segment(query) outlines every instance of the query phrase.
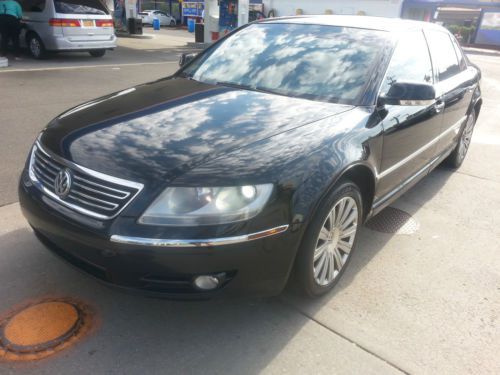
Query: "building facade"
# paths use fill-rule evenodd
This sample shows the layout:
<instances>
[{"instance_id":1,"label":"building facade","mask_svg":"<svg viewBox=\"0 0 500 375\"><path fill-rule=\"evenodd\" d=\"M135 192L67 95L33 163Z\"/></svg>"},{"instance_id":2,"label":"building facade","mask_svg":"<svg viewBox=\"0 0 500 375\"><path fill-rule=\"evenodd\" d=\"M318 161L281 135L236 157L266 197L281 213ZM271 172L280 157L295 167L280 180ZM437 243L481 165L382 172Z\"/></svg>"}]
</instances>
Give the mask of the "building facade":
<instances>
[{"instance_id":1,"label":"building facade","mask_svg":"<svg viewBox=\"0 0 500 375\"><path fill-rule=\"evenodd\" d=\"M348 14L352 15L359 14L374 16L395 17L400 17L402 8L403 0L311 0L307 1L301 0L263 0L266 14L269 10L274 9L276 16L285 16L294 15L298 13L309 14Z\"/></svg>"}]
</instances>

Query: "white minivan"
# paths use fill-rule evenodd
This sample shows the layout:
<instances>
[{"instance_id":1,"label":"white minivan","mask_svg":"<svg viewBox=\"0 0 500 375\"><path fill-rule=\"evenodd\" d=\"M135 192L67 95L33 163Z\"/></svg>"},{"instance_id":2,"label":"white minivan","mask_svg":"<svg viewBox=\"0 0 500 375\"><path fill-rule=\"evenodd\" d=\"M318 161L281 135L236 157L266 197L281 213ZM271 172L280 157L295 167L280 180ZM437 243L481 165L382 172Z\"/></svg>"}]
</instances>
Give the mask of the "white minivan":
<instances>
[{"instance_id":1,"label":"white minivan","mask_svg":"<svg viewBox=\"0 0 500 375\"><path fill-rule=\"evenodd\" d=\"M108 49L116 48L116 37L114 31L113 20L109 10L100 0L18 0L23 9L23 21L25 25L21 34L21 43L25 43L33 57L37 59L45 57L48 51L58 52L67 51L88 51L92 57L102 57Z\"/></svg>"}]
</instances>

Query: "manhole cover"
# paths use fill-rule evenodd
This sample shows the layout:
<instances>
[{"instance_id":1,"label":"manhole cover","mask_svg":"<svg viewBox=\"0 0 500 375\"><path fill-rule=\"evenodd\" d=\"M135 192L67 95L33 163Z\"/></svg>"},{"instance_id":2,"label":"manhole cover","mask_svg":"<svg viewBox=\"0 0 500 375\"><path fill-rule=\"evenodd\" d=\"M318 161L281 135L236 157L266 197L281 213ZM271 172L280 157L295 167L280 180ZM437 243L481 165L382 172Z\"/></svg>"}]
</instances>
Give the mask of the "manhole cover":
<instances>
[{"instance_id":1,"label":"manhole cover","mask_svg":"<svg viewBox=\"0 0 500 375\"><path fill-rule=\"evenodd\" d=\"M414 234L419 228L419 224L411 215L404 211L393 207L388 207L372 218L365 225L370 229L384 233L407 234Z\"/></svg>"},{"instance_id":2,"label":"manhole cover","mask_svg":"<svg viewBox=\"0 0 500 375\"><path fill-rule=\"evenodd\" d=\"M91 316L88 307L74 300L62 299L51 299L28 304L12 312L5 318L0 321L0 358L8 360L33 360L43 358L69 346L78 340L90 327Z\"/></svg>"}]
</instances>

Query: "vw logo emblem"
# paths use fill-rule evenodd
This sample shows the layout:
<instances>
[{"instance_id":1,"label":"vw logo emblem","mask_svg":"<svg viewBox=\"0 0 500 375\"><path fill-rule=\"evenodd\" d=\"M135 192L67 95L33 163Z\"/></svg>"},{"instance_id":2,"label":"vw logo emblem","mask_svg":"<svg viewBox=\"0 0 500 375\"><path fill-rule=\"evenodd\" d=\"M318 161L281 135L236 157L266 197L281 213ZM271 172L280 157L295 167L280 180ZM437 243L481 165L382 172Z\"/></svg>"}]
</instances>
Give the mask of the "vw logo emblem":
<instances>
[{"instance_id":1,"label":"vw logo emblem","mask_svg":"<svg viewBox=\"0 0 500 375\"><path fill-rule=\"evenodd\" d=\"M63 169L58 172L54 181L54 189L56 194L61 198L63 198L67 196L70 190L72 182L72 177L70 171L67 169Z\"/></svg>"}]
</instances>

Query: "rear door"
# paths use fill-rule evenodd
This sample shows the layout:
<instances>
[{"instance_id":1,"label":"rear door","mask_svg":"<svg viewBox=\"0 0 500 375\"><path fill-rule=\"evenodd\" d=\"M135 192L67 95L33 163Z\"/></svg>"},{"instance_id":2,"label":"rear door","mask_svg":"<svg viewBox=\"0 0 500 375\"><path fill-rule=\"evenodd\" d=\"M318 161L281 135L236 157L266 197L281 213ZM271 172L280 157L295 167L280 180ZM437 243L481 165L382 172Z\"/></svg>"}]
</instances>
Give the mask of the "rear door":
<instances>
[{"instance_id":1,"label":"rear door","mask_svg":"<svg viewBox=\"0 0 500 375\"><path fill-rule=\"evenodd\" d=\"M467 66L466 60L454 37L445 31L433 30L427 30L426 35L435 69L437 85L436 90L440 100L444 103L444 114L441 126L441 135L437 145L438 151L442 152L454 144L454 140L457 136L460 130L460 126L464 123L473 92L477 85L475 69Z\"/></svg>"},{"instance_id":2,"label":"rear door","mask_svg":"<svg viewBox=\"0 0 500 375\"><path fill-rule=\"evenodd\" d=\"M426 172L429 162L436 156L435 138L440 134L442 114L436 106L433 100L429 102L423 102L418 105L385 105L383 109L379 111L383 118L382 123L384 134L382 157L380 164L379 178L377 196L381 197L388 196L409 180L418 175ZM394 82L412 82L434 84L434 76L428 47L423 32L418 30L403 33L400 37L394 52L380 91L381 96L386 94Z\"/></svg>"},{"instance_id":3,"label":"rear door","mask_svg":"<svg viewBox=\"0 0 500 375\"><path fill-rule=\"evenodd\" d=\"M47 20L47 15L50 11L47 6L46 0L17 0L22 7L23 17L22 17L25 27L22 28L21 33L22 33L20 39L21 43L24 43L26 39L26 32L30 30L34 31L43 38L49 30L49 26Z\"/></svg>"},{"instance_id":4,"label":"rear door","mask_svg":"<svg viewBox=\"0 0 500 375\"><path fill-rule=\"evenodd\" d=\"M149 18L149 13L145 12L139 12L138 14L139 16L142 20L143 24L147 24L151 23L150 16Z\"/></svg>"},{"instance_id":5,"label":"rear door","mask_svg":"<svg viewBox=\"0 0 500 375\"><path fill-rule=\"evenodd\" d=\"M56 19L63 20L61 24L64 36L70 38L71 41L88 41L109 40L110 36L114 33L113 22L109 11L103 3L99 0L54 0Z\"/></svg>"},{"instance_id":6,"label":"rear door","mask_svg":"<svg viewBox=\"0 0 500 375\"><path fill-rule=\"evenodd\" d=\"M159 18L161 26L162 25L169 25L170 21L170 18L164 13L160 11L157 12L158 19Z\"/></svg>"}]
</instances>

